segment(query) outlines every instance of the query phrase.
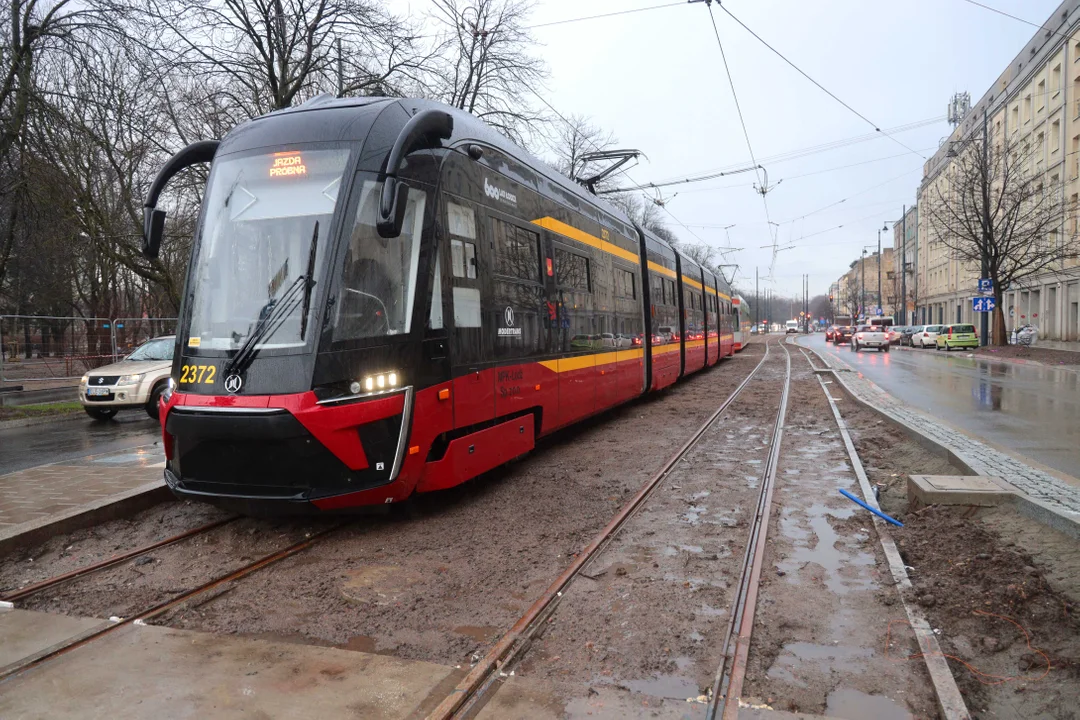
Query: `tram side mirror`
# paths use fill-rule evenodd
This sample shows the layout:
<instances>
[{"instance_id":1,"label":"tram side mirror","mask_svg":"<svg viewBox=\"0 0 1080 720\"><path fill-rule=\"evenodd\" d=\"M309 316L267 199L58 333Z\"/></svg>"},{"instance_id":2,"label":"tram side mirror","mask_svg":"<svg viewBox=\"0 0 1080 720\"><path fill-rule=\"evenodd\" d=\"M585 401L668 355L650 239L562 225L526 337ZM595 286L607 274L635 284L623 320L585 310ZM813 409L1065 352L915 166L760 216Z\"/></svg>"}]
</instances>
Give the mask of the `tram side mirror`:
<instances>
[{"instance_id":1,"label":"tram side mirror","mask_svg":"<svg viewBox=\"0 0 1080 720\"><path fill-rule=\"evenodd\" d=\"M388 177L385 182L379 207L379 214L376 225L378 233L381 237L389 239L398 237L401 233L405 218L409 188L408 184L393 177Z\"/></svg>"},{"instance_id":2,"label":"tram side mirror","mask_svg":"<svg viewBox=\"0 0 1080 720\"><path fill-rule=\"evenodd\" d=\"M150 208L144 208L144 227L142 247L142 254L149 259L158 258L166 217L166 211Z\"/></svg>"}]
</instances>

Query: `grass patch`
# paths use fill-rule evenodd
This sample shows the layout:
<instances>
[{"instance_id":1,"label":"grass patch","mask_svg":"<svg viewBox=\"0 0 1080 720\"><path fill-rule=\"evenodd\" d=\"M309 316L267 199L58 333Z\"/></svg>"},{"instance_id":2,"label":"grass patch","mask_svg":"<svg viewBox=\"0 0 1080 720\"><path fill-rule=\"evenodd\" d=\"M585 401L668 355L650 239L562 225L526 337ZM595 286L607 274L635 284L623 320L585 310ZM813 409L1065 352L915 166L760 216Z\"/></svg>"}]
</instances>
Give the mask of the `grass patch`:
<instances>
[{"instance_id":1,"label":"grass patch","mask_svg":"<svg viewBox=\"0 0 1080 720\"><path fill-rule=\"evenodd\" d=\"M82 405L77 401L48 403L19 406L0 406L0 421L4 420L34 418L71 414L82 410Z\"/></svg>"}]
</instances>

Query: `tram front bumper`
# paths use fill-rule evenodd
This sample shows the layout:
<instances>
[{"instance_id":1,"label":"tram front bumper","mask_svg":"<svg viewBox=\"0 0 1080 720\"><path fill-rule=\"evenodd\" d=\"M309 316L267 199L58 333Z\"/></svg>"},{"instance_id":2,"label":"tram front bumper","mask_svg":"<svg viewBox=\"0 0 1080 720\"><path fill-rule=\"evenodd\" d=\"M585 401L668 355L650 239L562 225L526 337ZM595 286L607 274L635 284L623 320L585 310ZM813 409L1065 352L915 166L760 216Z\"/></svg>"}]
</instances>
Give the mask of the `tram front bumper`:
<instances>
[{"instance_id":1,"label":"tram front bumper","mask_svg":"<svg viewBox=\"0 0 1080 720\"><path fill-rule=\"evenodd\" d=\"M177 496L205 499L224 498L253 501L270 501L284 505L305 504L324 498L382 487L395 481L404 438L408 431L408 400L404 393L374 401L335 406L319 406L312 398L293 396L262 398L258 406L245 397L245 405L214 404L198 396L183 397L169 407L162 424L167 451L166 482Z\"/></svg>"}]
</instances>

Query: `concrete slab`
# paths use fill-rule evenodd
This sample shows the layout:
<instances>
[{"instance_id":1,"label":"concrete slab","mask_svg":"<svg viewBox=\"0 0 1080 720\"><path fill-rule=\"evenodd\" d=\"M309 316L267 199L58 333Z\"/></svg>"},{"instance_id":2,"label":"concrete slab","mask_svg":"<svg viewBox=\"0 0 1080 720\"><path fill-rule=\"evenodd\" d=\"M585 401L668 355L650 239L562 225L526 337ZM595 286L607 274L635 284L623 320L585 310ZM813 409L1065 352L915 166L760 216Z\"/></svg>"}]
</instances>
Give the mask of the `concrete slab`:
<instances>
[{"instance_id":1,"label":"concrete slab","mask_svg":"<svg viewBox=\"0 0 1080 720\"><path fill-rule=\"evenodd\" d=\"M103 624L100 619L74 617L13 609L0 612L0 668L4 667Z\"/></svg>"},{"instance_id":2,"label":"concrete slab","mask_svg":"<svg viewBox=\"0 0 1080 720\"><path fill-rule=\"evenodd\" d=\"M32 670L4 681L0 688L0 717L30 720L58 718L100 718L113 720L175 718L361 718L372 720L409 717L454 670L449 667L359 652L195 632L152 626L131 627L77 649Z\"/></svg>"},{"instance_id":3,"label":"concrete slab","mask_svg":"<svg viewBox=\"0 0 1080 720\"><path fill-rule=\"evenodd\" d=\"M1001 478L988 476L910 475L908 483L908 495L909 503L918 506L937 504L951 505L996 506L1010 503L1016 489Z\"/></svg>"},{"instance_id":4,"label":"concrete slab","mask_svg":"<svg viewBox=\"0 0 1080 720\"><path fill-rule=\"evenodd\" d=\"M510 677L504 679L494 695L476 716L477 720L557 720L567 716L562 703L545 684L524 678Z\"/></svg>"}]
</instances>

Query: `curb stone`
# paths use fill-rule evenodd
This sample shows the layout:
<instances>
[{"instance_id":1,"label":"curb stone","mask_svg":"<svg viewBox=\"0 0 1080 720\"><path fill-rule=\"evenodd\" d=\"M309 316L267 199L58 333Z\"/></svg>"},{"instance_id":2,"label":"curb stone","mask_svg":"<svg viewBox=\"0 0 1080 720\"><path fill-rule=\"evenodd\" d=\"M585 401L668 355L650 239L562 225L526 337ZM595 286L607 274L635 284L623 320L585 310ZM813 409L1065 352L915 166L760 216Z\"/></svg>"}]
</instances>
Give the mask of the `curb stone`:
<instances>
[{"instance_id":1,"label":"curb stone","mask_svg":"<svg viewBox=\"0 0 1080 720\"><path fill-rule=\"evenodd\" d=\"M73 411L69 413L51 415L43 417L36 417L22 418L0 421L0 430L37 426L61 422L68 422L85 417L85 414L81 411Z\"/></svg>"},{"instance_id":2,"label":"curb stone","mask_svg":"<svg viewBox=\"0 0 1080 720\"><path fill-rule=\"evenodd\" d=\"M971 354L971 359L982 360L992 362L1052 369L1075 373L1080 373L1080 363L1076 364L1055 365L1022 358L1012 358L996 357L985 355L977 355ZM954 356L927 349L927 353L935 357L940 357L943 359ZM898 345L893 348L902 350L906 352L913 352L917 349L911 347ZM961 355L960 357L968 358L968 355Z\"/></svg>"}]
</instances>

